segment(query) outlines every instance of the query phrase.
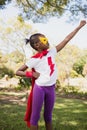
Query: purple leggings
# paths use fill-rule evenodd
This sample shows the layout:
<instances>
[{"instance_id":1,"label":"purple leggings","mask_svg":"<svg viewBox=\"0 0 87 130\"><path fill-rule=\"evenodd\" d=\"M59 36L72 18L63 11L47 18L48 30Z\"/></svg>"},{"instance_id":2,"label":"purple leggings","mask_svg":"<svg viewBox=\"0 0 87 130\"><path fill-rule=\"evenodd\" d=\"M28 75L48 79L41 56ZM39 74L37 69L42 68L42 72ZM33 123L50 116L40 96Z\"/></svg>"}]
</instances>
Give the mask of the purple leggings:
<instances>
[{"instance_id":1,"label":"purple leggings","mask_svg":"<svg viewBox=\"0 0 87 130\"><path fill-rule=\"evenodd\" d=\"M31 125L37 125L40 117L40 113L42 108L43 102L44 104L44 119L46 123L48 123L52 121L52 112L55 100L55 85L50 86L46 87L42 86L39 86L35 84L34 87L33 92L33 96L32 109L31 120L30 121Z\"/></svg>"}]
</instances>

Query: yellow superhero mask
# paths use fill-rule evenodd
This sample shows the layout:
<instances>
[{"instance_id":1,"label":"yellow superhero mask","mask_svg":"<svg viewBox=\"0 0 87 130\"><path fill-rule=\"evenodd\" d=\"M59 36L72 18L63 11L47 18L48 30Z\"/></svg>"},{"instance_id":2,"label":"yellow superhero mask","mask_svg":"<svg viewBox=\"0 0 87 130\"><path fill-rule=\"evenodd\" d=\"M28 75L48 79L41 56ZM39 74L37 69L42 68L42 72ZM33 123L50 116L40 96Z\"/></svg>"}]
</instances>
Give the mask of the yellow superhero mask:
<instances>
[{"instance_id":1,"label":"yellow superhero mask","mask_svg":"<svg viewBox=\"0 0 87 130\"><path fill-rule=\"evenodd\" d=\"M48 43L48 39L44 37L39 37L40 42L43 44L47 44Z\"/></svg>"}]
</instances>

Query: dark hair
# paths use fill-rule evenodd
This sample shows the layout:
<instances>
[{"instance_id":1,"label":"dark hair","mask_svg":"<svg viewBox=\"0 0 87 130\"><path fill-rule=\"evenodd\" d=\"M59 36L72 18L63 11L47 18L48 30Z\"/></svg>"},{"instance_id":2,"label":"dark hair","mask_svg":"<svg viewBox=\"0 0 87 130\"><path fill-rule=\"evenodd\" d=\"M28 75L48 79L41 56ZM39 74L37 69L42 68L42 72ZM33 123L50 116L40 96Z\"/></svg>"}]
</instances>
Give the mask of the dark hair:
<instances>
[{"instance_id":1,"label":"dark hair","mask_svg":"<svg viewBox=\"0 0 87 130\"><path fill-rule=\"evenodd\" d=\"M29 39L26 39L26 44L28 44L30 42L31 47L36 50L37 50L34 45L35 44L39 42L39 36L41 36L45 37L45 35L38 33L31 35Z\"/></svg>"},{"instance_id":2,"label":"dark hair","mask_svg":"<svg viewBox=\"0 0 87 130\"><path fill-rule=\"evenodd\" d=\"M27 45L30 41L31 40L26 38L25 41Z\"/></svg>"}]
</instances>

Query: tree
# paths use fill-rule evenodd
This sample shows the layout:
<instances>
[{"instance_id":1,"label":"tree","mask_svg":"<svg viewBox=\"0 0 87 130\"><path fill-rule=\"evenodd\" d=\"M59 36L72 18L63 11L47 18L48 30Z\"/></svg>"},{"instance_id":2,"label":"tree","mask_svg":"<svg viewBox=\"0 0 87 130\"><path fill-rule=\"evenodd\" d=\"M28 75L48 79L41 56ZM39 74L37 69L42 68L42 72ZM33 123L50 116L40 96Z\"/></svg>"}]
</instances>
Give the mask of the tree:
<instances>
[{"instance_id":1,"label":"tree","mask_svg":"<svg viewBox=\"0 0 87 130\"><path fill-rule=\"evenodd\" d=\"M1 43L0 49L4 51L6 53L13 52L11 51L17 50L23 53L24 55L25 53L24 47L25 43L25 38L30 37L28 36L35 32L35 30L33 28L28 22L24 21L23 20L21 16L18 16L18 17L7 20L9 21L4 20L0 21L0 26L1 24L0 29L0 45Z\"/></svg>"},{"instance_id":2,"label":"tree","mask_svg":"<svg viewBox=\"0 0 87 130\"><path fill-rule=\"evenodd\" d=\"M62 83L65 79L69 79L71 71L72 71L72 67L75 62L77 61L78 57L80 57L81 53L81 50L77 47L73 45L71 46L72 45L67 45L63 50L58 53L56 57L56 61L58 68L58 77L61 82Z\"/></svg>"},{"instance_id":3,"label":"tree","mask_svg":"<svg viewBox=\"0 0 87 130\"><path fill-rule=\"evenodd\" d=\"M82 75L85 76L87 75L87 49L84 49L82 53L82 55L80 55L80 56L77 60L73 65L73 71L74 69L77 73Z\"/></svg>"},{"instance_id":4,"label":"tree","mask_svg":"<svg viewBox=\"0 0 87 130\"><path fill-rule=\"evenodd\" d=\"M10 0L0 0L0 8L4 8L4 5L12 1Z\"/></svg>"},{"instance_id":5,"label":"tree","mask_svg":"<svg viewBox=\"0 0 87 130\"><path fill-rule=\"evenodd\" d=\"M83 75L86 76L87 76L87 62L84 66L83 71Z\"/></svg>"},{"instance_id":6,"label":"tree","mask_svg":"<svg viewBox=\"0 0 87 130\"><path fill-rule=\"evenodd\" d=\"M86 64L86 60L85 57L82 57L76 61L76 64L75 62L73 66L73 70L74 70L79 74L83 75L82 71L83 72L84 65Z\"/></svg>"},{"instance_id":7,"label":"tree","mask_svg":"<svg viewBox=\"0 0 87 130\"><path fill-rule=\"evenodd\" d=\"M46 20L46 18L48 18L52 16L57 16L57 17L61 16L65 13L67 13L69 17L69 13L70 15L70 17L72 20L79 19L82 14L83 17L87 17L87 0L84 0L84 3L83 0L16 0L16 1L18 5L22 10L21 15L33 20L34 22L39 21ZM4 1L12 1L10 0L1 0ZM2 3L1 1L0 3Z\"/></svg>"}]
</instances>

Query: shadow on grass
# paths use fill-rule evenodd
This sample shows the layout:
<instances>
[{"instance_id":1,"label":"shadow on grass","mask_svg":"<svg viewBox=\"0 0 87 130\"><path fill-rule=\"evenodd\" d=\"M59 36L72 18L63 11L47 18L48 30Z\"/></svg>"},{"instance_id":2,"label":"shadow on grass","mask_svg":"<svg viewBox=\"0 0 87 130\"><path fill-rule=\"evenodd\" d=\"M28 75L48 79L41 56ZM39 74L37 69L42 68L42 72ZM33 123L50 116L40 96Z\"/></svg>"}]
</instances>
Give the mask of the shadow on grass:
<instances>
[{"instance_id":1,"label":"shadow on grass","mask_svg":"<svg viewBox=\"0 0 87 130\"><path fill-rule=\"evenodd\" d=\"M57 128L54 130L87 130L87 101L78 100L74 99L70 99L60 98L57 97L53 113L53 124L54 128ZM8 100L8 102L5 100L1 100L0 103L0 130L29 130L29 128L27 128L26 124L23 119L24 119L24 116L26 108L26 104L21 104L21 101L20 104L19 104L10 100ZM43 110L41 113L41 117L39 122L40 130L45 130L45 128L43 118Z\"/></svg>"},{"instance_id":2,"label":"shadow on grass","mask_svg":"<svg viewBox=\"0 0 87 130\"><path fill-rule=\"evenodd\" d=\"M21 101L22 97L22 96L6 95L2 94L4 95L0 95L0 130L27 130L30 128L27 128L26 123L24 121L24 116L26 109L26 103L24 103Z\"/></svg>"},{"instance_id":3,"label":"shadow on grass","mask_svg":"<svg viewBox=\"0 0 87 130\"><path fill-rule=\"evenodd\" d=\"M57 98L56 101L54 110L53 115L53 119L54 127L56 127L56 130L87 130L87 101L85 101L74 99L67 99Z\"/></svg>"}]
</instances>

